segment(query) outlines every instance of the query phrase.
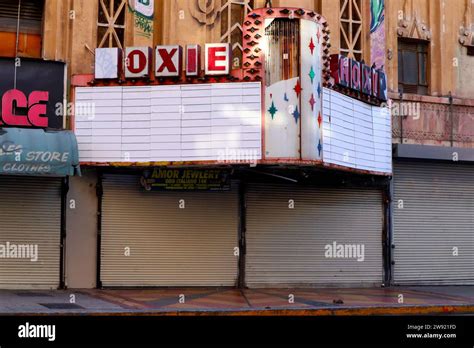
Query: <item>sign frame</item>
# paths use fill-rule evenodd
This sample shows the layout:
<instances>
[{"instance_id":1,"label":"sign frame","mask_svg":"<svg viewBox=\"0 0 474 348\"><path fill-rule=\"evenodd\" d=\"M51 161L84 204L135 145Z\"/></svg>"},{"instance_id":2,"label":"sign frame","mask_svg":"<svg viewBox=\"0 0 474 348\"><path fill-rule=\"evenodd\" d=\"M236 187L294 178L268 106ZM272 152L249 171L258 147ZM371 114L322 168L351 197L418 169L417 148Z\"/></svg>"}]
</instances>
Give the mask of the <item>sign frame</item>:
<instances>
[{"instance_id":1,"label":"sign frame","mask_svg":"<svg viewBox=\"0 0 474 348\"><path fill-rule=\"evenodd\" d=\"M140 183L144 190L148 192L153 191L209 191L218 192L231 190L231 173L228 169L213 168L162 168L157 167L144 171L140 179Z\"/></svg>"}]
</instances>

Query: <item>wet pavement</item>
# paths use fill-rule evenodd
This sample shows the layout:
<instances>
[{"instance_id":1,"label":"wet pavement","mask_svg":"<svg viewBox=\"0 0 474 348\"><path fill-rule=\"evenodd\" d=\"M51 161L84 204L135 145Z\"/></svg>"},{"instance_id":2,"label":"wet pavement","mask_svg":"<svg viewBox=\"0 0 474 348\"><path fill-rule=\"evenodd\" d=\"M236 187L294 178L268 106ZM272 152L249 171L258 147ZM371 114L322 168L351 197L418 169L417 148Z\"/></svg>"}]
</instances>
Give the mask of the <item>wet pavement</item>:
<instances>
[{"instance_id":1,"label":"wet pavement","mask_svg":"<svg viewBox=\"0 0 474 348\"><path fill-rule=\"evenodd\" d=\"M190 288L95 290L58 290L52 291L34 290L30 291L10 290L0 290L0 315L53 314L132 315L138 314L157 315L318 315L423 314L474 314L474 286L459 286L453 287L441 286L434 287L351 288L323 289L248 289L220 288Z\"/></svg>"}]
</instances>

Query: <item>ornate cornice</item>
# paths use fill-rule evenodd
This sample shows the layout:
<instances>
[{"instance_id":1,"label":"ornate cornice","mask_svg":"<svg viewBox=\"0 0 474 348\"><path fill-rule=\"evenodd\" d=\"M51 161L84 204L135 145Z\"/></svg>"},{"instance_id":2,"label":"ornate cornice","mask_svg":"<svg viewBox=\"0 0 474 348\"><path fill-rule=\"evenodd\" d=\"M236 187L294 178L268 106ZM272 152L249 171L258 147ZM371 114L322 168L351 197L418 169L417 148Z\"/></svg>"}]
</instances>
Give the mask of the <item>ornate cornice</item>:
<instances>
[{"instance_id":1,"label":"ornate cornice","mask_svg":"<svg viewBox=\"0 0 474 348\"><path fill-rule=\"evenodd\" d=\"M215 22L221 11L220 4L219 6L219 1L215 0L189 0L189 9L192 16L195 19L201 24L206 25L213 25Z\"/></svg>"},{"instance_id":2,"label":"ornate cornice","mask_svg":"<svg viewBox=\"0 0 474 348\"><path fill-rule=\"evenodd\" d=\"M405 0L403 8L403 18L399 20L398 24L397 33L399 37L418 39L428 41L430 41L432 37L432 33L428 26L419 16L418 12L413 10L413 4L412 0Z\"/></svg>"},{"instance_id":3,"label":"ornate cornice","mask_svg":"<svg viewBox=\"0 0 474 348\"><path fill-rule=\"evenodd\" d=\"M459 37L459 41L463 46L470 47L474 47L474 21L473 14L474 16L473 9L473 0L465 0L465 7L464 22L460 29Z\"/></svg>"}]
</instances>

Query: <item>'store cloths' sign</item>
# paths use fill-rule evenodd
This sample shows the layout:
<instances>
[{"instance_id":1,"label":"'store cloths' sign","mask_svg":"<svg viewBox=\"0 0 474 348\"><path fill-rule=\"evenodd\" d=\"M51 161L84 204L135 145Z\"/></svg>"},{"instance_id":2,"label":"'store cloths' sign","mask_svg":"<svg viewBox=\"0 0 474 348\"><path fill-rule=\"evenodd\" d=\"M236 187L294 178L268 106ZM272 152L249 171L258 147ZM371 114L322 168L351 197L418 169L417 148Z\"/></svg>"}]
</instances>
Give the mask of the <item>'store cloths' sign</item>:
<instances>
[{"instance_id":1,"label":"'store cloths' sign","mask_svg":"<svg viewBox=\"0 0 474 348\"><path fill-rule=\"evenodd\" d=\"M39 129L4 128L2 131L0 128L0 175L44 176L52 176L57 177L72 176L80 173L78 148L75 136L71 131L46 131Z\"/></svg>"}]
</instances>

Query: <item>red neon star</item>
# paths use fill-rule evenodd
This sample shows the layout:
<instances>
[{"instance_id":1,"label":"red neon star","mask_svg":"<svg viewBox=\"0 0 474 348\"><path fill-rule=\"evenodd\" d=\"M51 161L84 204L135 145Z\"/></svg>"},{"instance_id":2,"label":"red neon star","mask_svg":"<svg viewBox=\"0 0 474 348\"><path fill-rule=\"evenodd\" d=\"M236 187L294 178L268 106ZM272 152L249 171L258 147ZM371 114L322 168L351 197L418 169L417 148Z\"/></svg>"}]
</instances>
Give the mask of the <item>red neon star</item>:
<instances>
[{"instance_id":1,"label":"red neon star","mask_svg":"<svg viewBox=\"0 0 474 348\"><path fill-rule=\"evenodd\" d=\"M314 106L316 102L314 98L314 94L312 94L311 96L311 100L310 98L309 102L311 106L312 111L314 110Z\"/></svg>"},{"instance_id":2,"label":"red neon star","mask_svg":"<svg viewBox=\"0 0 474 348\"><path fill-rule=\"evenodd\" d=\"M321 128L322 120L323 122L321 114L319 111L318 120L319 128Z\"/></svg>"},{"instance_id":3,"label":"red neon star","mask_svg":"<svg viewBox=\"0 0 474 348\"><path fill-rule=\"evenodd\" d=\"M296 86L295 84L294 90L296 93L298 98L300 95L302 90L303 90L300 84L300 82L298 79Z\"/></svg>"},{"instance_id":4,"label":"red neon star","mask_svg":"<svg viewBox=\"0 0 474 348\"><path fill-rule=\"evenodd\" d=\"M311 51L312 56L313 55L315 47L316 47L314 44L312 37L311 38L310 42L309 47Z\"/></svg>"}]
</instances>

